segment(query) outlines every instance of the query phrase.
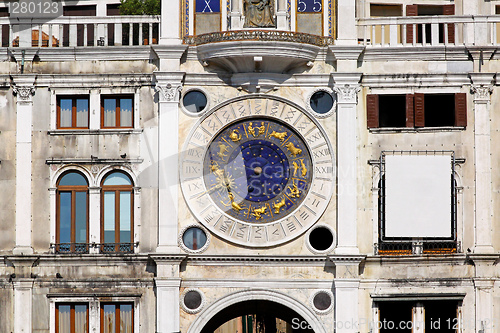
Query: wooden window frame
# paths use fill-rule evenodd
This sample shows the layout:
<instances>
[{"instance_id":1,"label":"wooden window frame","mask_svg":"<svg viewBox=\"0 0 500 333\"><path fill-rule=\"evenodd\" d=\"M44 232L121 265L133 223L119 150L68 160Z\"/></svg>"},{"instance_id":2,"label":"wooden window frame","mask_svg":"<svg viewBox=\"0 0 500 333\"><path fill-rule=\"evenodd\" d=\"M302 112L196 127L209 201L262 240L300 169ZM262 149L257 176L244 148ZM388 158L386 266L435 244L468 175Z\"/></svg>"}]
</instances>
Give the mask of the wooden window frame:
<instances>
[{"instance_id":1,"label":"wooden window frame","mask_svg":"<svg viewBox=\"0 0 500 333\"><path fill-rule=\"evenodd\" d=\"M131 249L133 249L134 231L134 186L132 181L126 173L118 171L114 171L109 173L103 178L101 186L101 243L105 245L105 239L104 235L105 231L104 225L105 223L104 214L105 208L104 197L106 192L111 192L115 194L114 208L115 212L115 222L114 226L115 234L115 252L120 252L120 243L131 243ZM131 237L127 242L123 242L123 240L120 240L120 192L129 192L131 196L130 209L130 227ZM127 176L132 184L130 185L103 185L108 176L116 172L122 173Z\"/></svg>"},{"instance_id":2,"label":"wooden window frame","mask_svg":"<svg viewBox=\"0 0 500 333\"><path fill-rule=\"evenodd\" d=\"M132 333L134 330L134 317L135 311L133 302L101 302L100 305L100 333L104 332L104 306L107 305L115 305L116 316L115 317L115 333L121 333L120 330L120 324L119 326L120 318L120 305L131 305L132 307Z\"/></svg>"},{"instance_id":3,"label":"wooden window frame","mask_svg":"<svg viewBox=\"0 0 500 333\"><path fill-rule=\"evenodd\" d=\"M101 128L106 129L125 129L134 128L134 115L135 111L134 104L134 94L120 94L118 95L101 95ZM123 126L119 125L115 126L104 126L104 99L115 99L116 103L115 114L115 124L121 124L121 118L120 120L121 115L120 100L123 99L132 99L132 126Z\"/></svg>"},{"instance_id":4,"label":"wooden window frame","mask_svg":"<svg viewBox=\"0 0 500 333\"><path fill-rule=\"evenodd\" d=\"M57 102L56 129L73 129L77 130L82 129L89 129L90 123L90 95L57 95ZM61 99L72 99L72 126L68 127L62 127L60 124L61 112L61 108L60 103ZM77 112L76 108L78 99L85 99L88 101L87 120L87 126L83 127L77 127Z\"/></svg>"},{"instance_id":5,"label":"wooden window frame","mask_svg":"<svg viewBox=\"0 0 500 333\"><path fill-rule=\"evenodd\" d=\"M425 95L430 95L430 94L418 93L413 94L406 94L406 126L400 128L434 128L425 126ZM379 98L380 94L366 94L367 126L368 129L383 129L380 125L379 119L380 115L379 106ZM454 109L454 124L449 127L467 128L467 93L453 93L455 102ZM440 95L438 94L431 94L433 95Z\"/></svg>"},{"instance_id":6,"label":"wooden window frame","mask_svg":"<svg viewBox=\"0 0 500 333\"><path fill-rule=\"evenodd\" d=\"M57 186L56 193L56 243L60 245L60 192L71 192L71 229L70 242L71 244L69 252L75 252L76 248L76 217L75 213L76 209L76 192L86 192L86 244L90 243L89 242L89 198L88 183L86 186L82 185L59 185L59 183L63 177L69 173L75 172L80 174L79 172L73 171L69 171L60 176ZM56 251L59 252L59 248L56 248ZM86 181L86 177L82 175L85 179Z\"/></svg>"},{"instance_id":7,"label":"wooden window frame","mask_svg":"<svg viewBox=\"0 0 500 333\"><path fill-rule=\"evenodd\" d=\"M59 306L65 306L69 305L70 307L70 333L75 333L75 305L86 305L87 307L87 327L86 332L88 333L90 324L89 319L89 305L88 303L78 302L73 302L69 303L57 303L55 306L55 333L59 333Z\"/></svg>"}]
</instances>

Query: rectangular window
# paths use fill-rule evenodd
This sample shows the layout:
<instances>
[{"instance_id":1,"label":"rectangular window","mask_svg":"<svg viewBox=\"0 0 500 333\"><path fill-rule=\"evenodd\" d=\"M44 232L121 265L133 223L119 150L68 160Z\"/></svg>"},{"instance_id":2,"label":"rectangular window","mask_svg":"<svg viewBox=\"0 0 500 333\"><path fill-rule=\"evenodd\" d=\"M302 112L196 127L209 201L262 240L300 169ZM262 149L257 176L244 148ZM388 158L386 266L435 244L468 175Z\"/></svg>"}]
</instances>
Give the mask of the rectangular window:
<instances>
[{"instance_id":1,"label":"rectangular window","mask_svg":"<svg viewBox=\"0 0 500 333\"><path fill-rule=\"evenodd\" d=\"M296 27L297 32L306 33L316 35L323 35L323 0L297 0L296 17Z\"/></svg>"},{"instance_id":2,"label":"rectangular window","mask_svg":"<svg viewBox=\"0 0 500 333\"><path fill-rule=\"evenodd\" d=\"M467 123L466 93L448 94L426 94L416 93L414 94L387 95L367 94L367 128L389 128L452 127L466 127Z\"/></svg>"},{"instance_id":3,"label":"rectangular window","mask_svg":"<svg viewBox=\"0 0 500 333\"><path fill-rule=\"evenodd\" d=\"M406 16L452 15L455 15L455 8L453 4L448 5L406 5ZM406 31L406 42L410 44L414 42L414 35L416 35L416 43L422 43L423 41L425 31L425 43L432 43L431 36L432 32L431 24L426 24L424 25L420 24L416 25L416 30L414 33L414 25L408 24ZM454 24L448 24L446 27L448 35L448 43L453 44L455 41L455 28ZM444 43L444 33L445 25L440 23L439 28L439 43Z\"/></svg>"},{"instance_id":4,"label":"rectangular window","mask_svg":"<svg viewBox=\"0 0 500 333\"><path fill-rule=\"evenodd\" d=\"M55 317L56 323L56 333L89 333L89 317L88 304L82 303L61 303L56 305L56 313Z\"/></svg>"},{"instance_id":5,"label":"rectangular window","mask_svg":"<svg viewBox=\"0 0 500 333\"><path fill-rule=\"evenodd\" d=\"M62 129L84 129L89 128L89 97L80 95L81 96L57 96L57 128Z\"/></svg>"},{"instance_id":6,"label":"rectangular window","mask_svg":"<svg viewBox=\"0 0 500 333\"><path fill-rule=\"evenodd\" d=\"M100 311L101 323L101 333L133 333L133 303L101 303Z\"/></svg>"},{"instance_id":7,"label":"rectangular window","mask_svg":"<svg viewBox=\"0 0 500 333\"><path fill-rule=\"evenodd\" d=\"M116 97L112 96L103 96L101 102L101 128L133 128L133 96L129 95Z\"/></svg>"}]
</instances>

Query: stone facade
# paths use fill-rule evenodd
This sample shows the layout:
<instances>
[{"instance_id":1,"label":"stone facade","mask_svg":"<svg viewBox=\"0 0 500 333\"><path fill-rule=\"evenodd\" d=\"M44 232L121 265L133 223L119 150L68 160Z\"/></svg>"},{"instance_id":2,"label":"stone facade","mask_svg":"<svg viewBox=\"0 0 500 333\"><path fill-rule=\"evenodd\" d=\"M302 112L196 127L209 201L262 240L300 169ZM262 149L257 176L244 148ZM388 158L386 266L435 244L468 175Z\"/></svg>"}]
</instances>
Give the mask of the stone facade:
<instances>
[{"instance_id":1,"label":"stone facade","mask_svg":"<svg viewBox=\"0 0 500 333\"><path fill-rule=\"evenodd\" d=\"M127 332L250 332L268 331L291 332L383 333L393 330L383 322L411 323L414 333L431 332L437 325L465 333L498 331L500 314L499 251L500 178L495 171L499 160L500 118L494 110L500 103L497 85L500 9L495 1L472 0L386 1L372 0L262 1L272 8L274 28L245 28L245 0L212 1L162 0L162 17L110 16L118 3L110 0L88 0L85 4L95 16L59 17L51 21L15 21L1 16L0 61L0 312L1 332L66 333L65 316L84 308L86 332L104 332L110 309L129 319ZM232 179L231 165L210 164L209 153L220 163L231 149L238 149L243 134L247 142L279 146L290 179L273 201L234 200L238 179ZM429 172L422 174L392 168L409 156ZM85 184L65 184L65 175L79 175ZM424 201L443 188L450 196ZM408 188L394 186L393 179L408 181ZM83 3L62 1L67 11ZM116 175L126 183L108 183L109 175ZM287 130L270 132L271 123ZM409 199L430 205L412 207ZM328 104L327 109L318 109L320 98ZM438 170L447 172L445 180L437 178ZM262 125L262 132L243 132ZM449 158L444 166L435 156ZM251 171L259 176L262 171L252 165ZM210 188L208 178L219 183ZM436 215L449 218L431 220Z\"/></svg>"}]
</instances>

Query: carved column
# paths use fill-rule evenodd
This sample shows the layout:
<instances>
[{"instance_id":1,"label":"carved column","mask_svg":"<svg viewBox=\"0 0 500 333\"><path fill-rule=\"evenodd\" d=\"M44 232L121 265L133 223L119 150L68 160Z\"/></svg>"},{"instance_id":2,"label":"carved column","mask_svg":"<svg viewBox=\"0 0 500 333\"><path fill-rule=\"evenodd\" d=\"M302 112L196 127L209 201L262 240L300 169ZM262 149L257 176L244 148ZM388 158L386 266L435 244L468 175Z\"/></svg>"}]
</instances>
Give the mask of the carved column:
<instances>
[{"instance_id":1,"label":"carved column","mask_svg":"<svg viewBox=\"0 0 500 333\"><path fill-rule=\"evenodd\" d=\"M35 90L34 86L35 76L16 76L12 79L14 80L13 93L17 96L16 109L17 116L16 129L16 206L15 210L16 220L16 246L13 251L14 254L32 254L31 223L32 202L31 195L31 171L32 157L31 153L32 149L32 119L33 97Z\"/></svg>"},{"instance_id":2,"label":"carved column","mask_svg":"<svg viewBox=\"0 0 500 333\"><path fill-rule=\"evenodd\" d=\"M492 244L492 238L493 234L492 227L492 191L491 184L492 180L491 169L491 141L490 114L491 102L490 97L493 87L493 80L494 74L488 73L475 73L471 75L472 83L471 90L474 95L474 146L475 182L475 217L474 221L475 233L475 240L474 253L492 253L494 250Z\"/></svg>"},{"instance_id":3,"label":"carved column","mask_svg":"<svg viewBox=\"0 0 500 333\"><path fill-rule=\"evenodd\" d=\"M159 100L158 149L158 184L159 188L158 235L158 245L157 252L177 252L178 248L177 244L178 230L178 169L179 123L178 119L180 91L182 90L182 83L185 73L172 73L160 72L155 74L156 80L156 91L158 92Z\"/></svg>"},{"instance_id":4,"label":"carved column","mask_svg":"<svg viewBox=\"0 0 500 333\"><path fill-rule=\"evenodd\" d=\"M356 138L356 117L357 95L360 89L359 82L361 74L352 73L354 74L336 74L333 78L335 83L333 88L337 95L338 102L337 115L337 177L338 181L337 188L337 225L338 245L336 249L336 254L358 254L359 250L357 246L357 209L356 190L357 182L356 151L357 147Z\"/></svg>"}]
</instances>

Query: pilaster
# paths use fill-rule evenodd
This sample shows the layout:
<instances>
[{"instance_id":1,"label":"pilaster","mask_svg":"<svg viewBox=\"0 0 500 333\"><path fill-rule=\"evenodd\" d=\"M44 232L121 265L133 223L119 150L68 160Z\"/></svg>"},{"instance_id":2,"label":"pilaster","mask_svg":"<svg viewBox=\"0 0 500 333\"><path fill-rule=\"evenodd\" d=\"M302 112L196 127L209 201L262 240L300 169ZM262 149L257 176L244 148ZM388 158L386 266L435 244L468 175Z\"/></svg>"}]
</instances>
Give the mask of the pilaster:
<instances>
[{"instance_id":1,"label":"pilaster","mask_svg":"<svg viewBox=\"0 0 500 333\"><path fill-rule=\"evenodd\" d=\"M161 3L161 10L160 39L160 45L180 45L182 42L180 26L179 22L181 22L181 6L181 1L163 0Z\"/></svg>"},{"instance_id":2,"label":"pilaster","mask_svg":"<svg viewBox=\"0 0 500 333\"><path fill-rule=\"evenodd\" d=\"M14 254L33 254L31 234L31 166L32 158L31 154L32 148L32 115L35 76L29 75L17 75L13 77L13 94L17 96L16 107L16 206L15 210L16 218L16 246L13 251Z\"/></svg>"},{"instance_id":3,"label":"pilaster","mask_svg":"<svg viewBox=\"0 0 500 333\"><path fill-rule=\"evenodd\" d=\"M356 120L357 94L360 89L359 83L361 78L361 74L356 73L332 74L334 83L333 89L337 94L338 103L337 112L337 183L337 227L338 243L335 254L358 254L359 250L357 246L357 201L356 197L357 187L357 175L356 152L357 147Z\"/></svg>"},{"instance_id":4,"label":"pilaster","mask_svg":"<svg viewBox=\"0 0 500 333\"><path fill-rule=\"evenodd\" d=\"M186 257L185 255L173 255L171 256L153 256L151 257L156 264L156 275L155 282L157 309L156 318L157 318L156 327L156 333L163 333L180 332L180 324L179 299L181 279L179 276L180 265Z\"/></svg>"},{"instance_id":5,"label":"pilaster","mask_svg":"<svg viewBox=\"0 0 500 333\"><path fill-rule=\"evenodd\" d=\"M176 252L179 250L177 245L178 229L178 173L179 143L178 134L179 116L178 118L180 92L182 88L185 73L177 72L155 72L156 84L159 100L158 153L159 204L158 247L156 252Z\"/></svg>"},{"instance_id":6,"label":"pilaster","mask_svg":"<svg viewBox=\"0 0 500 333\"><path fill-rule=\"evenodd\" d=\"M475 217L474 222L475 238L474 253L492 253L494 250L492 244L492 191L491 184L492 180L491 169L491 130L490 125L491 113L491 101L490 97L493 87L494 74L490 73L470 73L472 84L471 91L474 95L474 146L475 182Z\"/></svg>"},{"instance_id":7,"label":"pilaster","mask_svg":"<svg viewBox=\"0 0 500 333\"><path fill-rule=\"evenodd\" d=\"M337 12L338 24L337 22L338 27L342 27L338 31L338 37L336 41L336 45L357 45L357 32L356 30L357 26L355 20L356 15L355 10L355 1L349 0L338 0L337 4L338 14Z\"/></svg>"},{"instance_id":8,"label":"pilaster","mask_svg":"<svg viewBox=\"0 0 500 333\"><path fill-rule=\"evenodd\" d=\"M89 243L101 243L100 238L100 201L101 187L89 187ZM99 249L95 247L90 247L90 253L98 253Z\"/></svg>"}]
</instances>

